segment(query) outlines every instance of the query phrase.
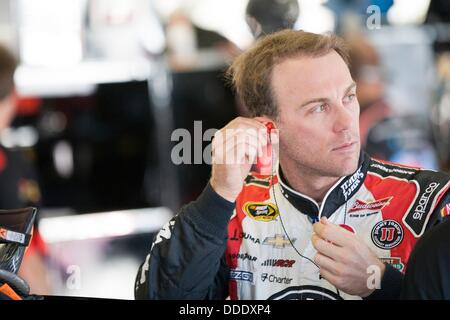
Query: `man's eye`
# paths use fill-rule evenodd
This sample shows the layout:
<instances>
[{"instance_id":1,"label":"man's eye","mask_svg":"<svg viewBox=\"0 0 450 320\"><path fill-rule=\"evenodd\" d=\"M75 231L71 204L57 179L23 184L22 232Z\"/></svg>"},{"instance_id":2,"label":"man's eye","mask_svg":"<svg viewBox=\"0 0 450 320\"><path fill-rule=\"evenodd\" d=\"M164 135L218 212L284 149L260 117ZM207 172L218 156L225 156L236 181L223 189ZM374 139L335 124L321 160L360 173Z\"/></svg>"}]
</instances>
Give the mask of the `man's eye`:
<instances>
[{"instance_id":1,"label":"man's eye","mask_svg":"<svg viewBox=\"0 0 450 320\"><path fill-rule=\"evenodd\" d=\"M325 111L326 109L326 104L322 104L322 105L317 106L314 108L313 108L312 112L315 113L320 113Z\"/></svg>"},{"instance_id":2,"label":"man's eye","mask_svg":"<svg viewBox=\"0 0 450 320\"><path fill-rule=\"evenodd\" d=\"M346 103L351 102L356 98L356 94L350 94L346 96L344 100L345 100Z\"/></svg>"}]
</instances>

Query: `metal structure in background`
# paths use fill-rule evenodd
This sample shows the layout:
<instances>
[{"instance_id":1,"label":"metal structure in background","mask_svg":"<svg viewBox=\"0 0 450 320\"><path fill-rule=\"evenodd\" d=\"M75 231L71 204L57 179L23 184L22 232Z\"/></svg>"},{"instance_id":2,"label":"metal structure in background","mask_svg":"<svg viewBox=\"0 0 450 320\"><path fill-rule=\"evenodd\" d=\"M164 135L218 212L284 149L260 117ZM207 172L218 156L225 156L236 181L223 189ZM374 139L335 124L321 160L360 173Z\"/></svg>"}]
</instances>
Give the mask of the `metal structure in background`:
<instances>
[{"instance_id":1,"label":"metal structure in background","mask_svg":"<svg viewBox=\"0 0 450 320\"><path fill-rule=\"evenodd\" d=\"M159 199L162 206L166 206L174 211L178 210L180 206L179 186L176 168L171 158L171 135L174 129L174 119L171 104L172 81L171 74L164 57L160 56L153 62L154 68L152 68L153 72L148 80L149 95L151 100L152 112L155 118L156 136L156 146L150 146L149 154L157 152L158 158L159 168L156 170L148 168L145 175L145 181L146 195L151 199Z\"/></svg>"}]
</instances>

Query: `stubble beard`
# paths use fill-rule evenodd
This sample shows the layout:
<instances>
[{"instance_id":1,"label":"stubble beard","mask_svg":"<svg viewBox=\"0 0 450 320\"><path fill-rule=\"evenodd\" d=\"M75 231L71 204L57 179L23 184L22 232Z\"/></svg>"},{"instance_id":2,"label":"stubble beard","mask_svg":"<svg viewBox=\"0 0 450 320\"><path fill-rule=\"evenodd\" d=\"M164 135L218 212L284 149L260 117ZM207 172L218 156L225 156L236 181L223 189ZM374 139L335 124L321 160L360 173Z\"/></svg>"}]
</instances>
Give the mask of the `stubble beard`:
<instances>
[{"instance_id":1,"label":"stubble beard","mask_svg":"<svg viewBox=\"0 0 450 320\"><path fill-rule=\"evenodd\" d=\"M326 158L326 156L320 157L308 155L305 153L301 154L301 147L297 147L295 148L280 141L280 163L288 164L290 168L295 168L295 171L300 175L314 177L321 177L338 178L352 174L357 170L358 166L359 152L350 160L351 164L341 166L334 162L333 159Z\"/></svg>"}]
</instances>

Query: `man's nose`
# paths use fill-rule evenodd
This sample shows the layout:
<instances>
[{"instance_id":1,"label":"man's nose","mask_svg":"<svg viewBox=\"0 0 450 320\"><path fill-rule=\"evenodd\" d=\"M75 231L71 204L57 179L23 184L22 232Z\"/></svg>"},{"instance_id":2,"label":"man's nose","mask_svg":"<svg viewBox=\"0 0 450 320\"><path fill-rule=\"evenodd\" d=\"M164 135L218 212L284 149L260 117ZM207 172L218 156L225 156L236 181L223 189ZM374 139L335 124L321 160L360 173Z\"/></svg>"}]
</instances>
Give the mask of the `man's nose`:
<instances>
[{"instance_id":1,"label":"man's nose","mask_svg":"<svg viewBox=\"0 0 450 320\"><path fill-rule=\"evenodd\" d=\"M335 114L334 131L337 132L348 130L353 127L353 123L355 120L355 118L351 110L347 107L341 103L335 105Z\"/></svg>"}]
</instances>

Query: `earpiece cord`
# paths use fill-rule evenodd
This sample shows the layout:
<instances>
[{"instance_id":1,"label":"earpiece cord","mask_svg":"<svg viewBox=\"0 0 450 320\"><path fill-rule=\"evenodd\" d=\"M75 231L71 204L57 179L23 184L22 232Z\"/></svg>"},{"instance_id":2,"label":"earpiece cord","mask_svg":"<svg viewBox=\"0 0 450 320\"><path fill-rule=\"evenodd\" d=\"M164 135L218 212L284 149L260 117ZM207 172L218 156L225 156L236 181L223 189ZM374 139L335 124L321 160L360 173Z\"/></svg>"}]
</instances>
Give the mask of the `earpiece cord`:
<instances>
[{"instance_id":1,"label":"earpiece cord","mask_svg":"<svg viewBox=\"0 0 450 320\"><path fill-rule=\"evenodd\" d=\"M345 205L344 220L344 225L346 225L347 210L347 202L346 200Z\"/></svg>"}]
</instances>

